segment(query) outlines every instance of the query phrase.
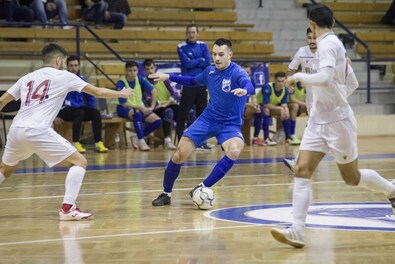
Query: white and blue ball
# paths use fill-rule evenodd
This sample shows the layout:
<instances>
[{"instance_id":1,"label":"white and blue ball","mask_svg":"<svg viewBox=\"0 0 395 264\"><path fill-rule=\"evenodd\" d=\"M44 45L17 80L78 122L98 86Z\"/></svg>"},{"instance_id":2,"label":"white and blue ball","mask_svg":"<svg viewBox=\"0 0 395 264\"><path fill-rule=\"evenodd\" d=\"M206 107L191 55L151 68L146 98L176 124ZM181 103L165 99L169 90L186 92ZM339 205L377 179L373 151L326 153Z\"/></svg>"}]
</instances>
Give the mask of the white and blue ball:
<instances>
[{"instance_id":1,"label":"white and blue ball","mask_svg":"<svg viewBox=\"0 0 395 264\"><path fill-rule=\"evenodd\" d=\"M193 196L192 199L199 209L206 210L211 209L214 205L215 201L215 197L214 193L211 188L205 187L199 187L193 192Z\"/></svg>"}]
</instances>

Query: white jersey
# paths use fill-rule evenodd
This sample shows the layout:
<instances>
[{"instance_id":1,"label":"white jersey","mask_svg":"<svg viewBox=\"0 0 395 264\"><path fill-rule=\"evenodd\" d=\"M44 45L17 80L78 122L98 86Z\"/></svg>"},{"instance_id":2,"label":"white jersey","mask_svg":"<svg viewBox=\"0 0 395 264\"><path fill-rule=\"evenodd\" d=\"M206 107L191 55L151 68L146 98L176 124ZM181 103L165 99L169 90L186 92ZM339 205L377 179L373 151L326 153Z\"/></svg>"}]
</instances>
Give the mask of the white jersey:
<instances>
[{"instance_id":1,"label":"white jersey","mask_svg":"<svg viewBox=\"0 0 395 264\"><path fill-rule=\"evenodd\" d=\"M16 100L21 99L21 106L19 111L13 120L12 127L18 127L41 128L47 128L51 127L53 122L59 111L68 92L75 91L81 92L81 90L88 84L76 75L64 70L60 70L50 67L44 67L26 75L19 79L7 92L14 96Z\"/></svg>"},{"instance_id":2,"label":"white jersey","mask_svg":"<svg viewBox=\"0 0 395 264\"><path fill-rule=\"evenodd\" d=\"M300 64L301 70L302 72L307 73L313 73L313 69L318 67L313 65L319 64L316 60L314 53L311 50L307 44L306 46L300 47L296 53L295 54L292 60L288 66L289 69L294 70L298 70ZM307 86L305 87L306 91L306 96L305 101L308 113L311 110L313 102L313 93L309 90L311 90L311 87Z\"/></svg>"},{"instance_id":3,"label":"white jersey","mask_svg":"<svg viewBox=\"0 0 395 264\"><path fill-rule=\"evenodd\" d=\"M312 53L309 47L310 46L303 46L298 49L289 65L288 66L289 69L294 70L298 70L300 64L301 68L301 71L305 73L312 73L312 66L314 57L314 53Z\"/></svg>"},{"instance_id":4,"label":"white jersey","mask_svg":"<svg viewBox=\"0 0 395 264\"><path fill-rule=\"evenodd\" d=\"M332 31L321 36L317 40L317 51L315 55L319 63L318 70L328 67L333 68L335 71L333 79L328 86L312 87L313 99L313 103L310 116L309 121L318 124L325 124L345 119L354 114L347 100L347 84L346 86L347 70L348 66L346 52L342 43Z\"/></svg>"}]
</instances>

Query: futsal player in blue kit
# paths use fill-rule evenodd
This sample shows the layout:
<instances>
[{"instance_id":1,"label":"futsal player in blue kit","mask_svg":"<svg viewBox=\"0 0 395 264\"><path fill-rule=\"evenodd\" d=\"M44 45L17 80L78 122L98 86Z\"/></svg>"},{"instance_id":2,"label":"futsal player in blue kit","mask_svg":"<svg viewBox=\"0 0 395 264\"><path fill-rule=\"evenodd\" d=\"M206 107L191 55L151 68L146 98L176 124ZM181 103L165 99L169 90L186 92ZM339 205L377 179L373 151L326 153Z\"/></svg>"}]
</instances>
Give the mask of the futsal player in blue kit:
<instances>
[{"instance_id":1,"label":"futsal player in blue kit","mask_svg":"<svg viewBox=\"0 0 395 264\"><path fill-rule=\"evenodd\" d=\"M232 52L232 44L230 40L220 38L215 41L212 51L212 55L215 66L209 66L201 73L194 77L160 73L151 74L147 78L164 81L168 79L174 82L189 86L206 85L210 95L210 99L208 105L203 112L189 128L184 133L174 153L165 170L163 184L164 188L164 192L157 197L152 203L153 206L162 206L171 204L171 195L174 184L180 172L181 166L202 142L212 137L216 137L218 142L222 147L225 153L224 157L218 161L211 173L203 182L190 191L191 198L194 190L200 186L211 187L225 176L225 175L233 166L244 146L244 139L241 132L247 95L252 93L254 88L247 73L238 65L231 62Z\"/></svg>"}]
</instances>

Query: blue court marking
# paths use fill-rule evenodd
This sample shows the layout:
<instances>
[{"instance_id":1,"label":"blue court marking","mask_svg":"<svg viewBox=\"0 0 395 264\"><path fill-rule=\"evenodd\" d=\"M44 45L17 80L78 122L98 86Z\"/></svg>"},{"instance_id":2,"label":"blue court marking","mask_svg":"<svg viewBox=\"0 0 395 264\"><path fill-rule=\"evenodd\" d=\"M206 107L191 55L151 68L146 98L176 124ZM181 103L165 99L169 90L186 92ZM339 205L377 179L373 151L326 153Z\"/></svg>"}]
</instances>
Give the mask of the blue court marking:
<instances>
[{"instance_id":1,"label":"blue court marking","mask_svg":"<svg viewBox=\"0 0 395 264\"><path fill-rule=\"evenodd\" d=\"M120 164L91 165L88 165L87 169L88 171L109 170L117 170L140 169L145 169L166 168L168 161L163 162L146 162L142 163ZM15 172L15 174L24 174L43 173L66 172L68 171L68 167L58 167L50 168L44 167L42 168L18 168ZM246 159L240 159L235 162L235 164L267 164L282 163L284 158L291 158L289 157L282 157L280 158L268 158ZM361 160L366 159L366 160L373 159L395 159L395 153L390 154L373 154L361 155L357 158ZM215 165L217 162L217 160L206 160L204 161L185 162L183 165L185 167L206 166L211 165ZM323 160L334 160L330 157L327 157Z\"/></svg>"},{"instance_id":2,"label":"blue court marking","mask_svg":"<svg viewBox=\"0 0 395 264\"><path fill-rule=\"evenodd\" d=\"M313 203L310 207L308 214L308 219L310 215L310 221L306 225L306 227L313 228L320 228L344 230L376 231L395 232L395 218L389 215L392 213L390 204L387 202L339 202L335 203ZM288 210L288 214L290 215L292 204L270 204L268 205L261 205L226 208L211 211L204 213L207 217L225 221L235 222L248 224L273 225L288 227L291 226L291 222L285 221L284 208ZM292 217L288 216L288 221L292 221ZM313 221L311 217L314 216Z\"/></svg>"}]
</instances>

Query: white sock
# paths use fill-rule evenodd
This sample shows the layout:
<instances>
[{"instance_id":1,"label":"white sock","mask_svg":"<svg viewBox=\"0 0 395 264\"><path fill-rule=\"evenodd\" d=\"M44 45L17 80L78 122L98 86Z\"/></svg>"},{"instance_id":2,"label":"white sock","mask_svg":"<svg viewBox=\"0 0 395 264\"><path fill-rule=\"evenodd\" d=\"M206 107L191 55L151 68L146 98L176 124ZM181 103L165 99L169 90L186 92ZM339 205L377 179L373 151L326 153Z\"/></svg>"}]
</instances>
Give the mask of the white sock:
<instances>
[{"instance_id":1,"label":"white sock","mask_svg":"<svg viewBox=\"0 0 395 264\"><path fill-rule=\"evenodd\" d=\"M370 169L359 169L361 176L358 186L367 189L384 193L388 198L394 197L395 195L395 187L392 183L385 179L381 176L375 171Z\"/></svg>"},{"instance_id":2,"label":"white sock","mask_svg":"<svg viewBox=\"0 0 395 264\"><path fill-rule=\"evenodd\" d=\"M294 180L294 186L292 204L293 202L293 222L292 227L302 231L305 226L308 209L311 203L312 197L311 180L303 178L295 177Z\"/></svg>"},{"instance_id":3,"label":"white sock","mask_svg":"<svg viewBox=\"0 0 395 264\"><path fill-rule=\"evenodd\" d=\"M6 179L4 175L0 172L0 184Z\"/></svg>"},{"instance_id":4,"label":"white sock","mask_svg":"<svg viewBox=\"0 0 395 264\"><path fill-rule=\"evenodd\" d=\"M79 166L73 166L69 169L65 182L65 194L64 198L63 203L70 204L75 204L78 195L81 187L82 183L86 170L83 168Z\"/></svg>"},{"instance_id":5,"label":"white sock","mask_svg":"<svg viewBox=\"0 0 395 264\"><path fill-rule=\"evenodd\" d=\"M171 142L171 138L169 137L167 137L163 140L165 140L165 142Z\"/></svg>"},{"instance_id":6,"label":"white sock","mask_svg":"<svg viewBox=\"0 0 395 264\"><path fill-rule=\"evenodd\" d=\"M171 197L171 192L165 192L163 193L167 194L168 197Z\"/></svg>"}]
</instances>

